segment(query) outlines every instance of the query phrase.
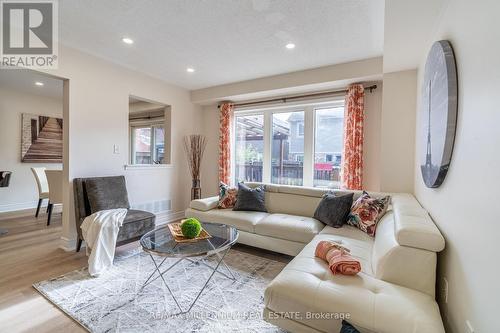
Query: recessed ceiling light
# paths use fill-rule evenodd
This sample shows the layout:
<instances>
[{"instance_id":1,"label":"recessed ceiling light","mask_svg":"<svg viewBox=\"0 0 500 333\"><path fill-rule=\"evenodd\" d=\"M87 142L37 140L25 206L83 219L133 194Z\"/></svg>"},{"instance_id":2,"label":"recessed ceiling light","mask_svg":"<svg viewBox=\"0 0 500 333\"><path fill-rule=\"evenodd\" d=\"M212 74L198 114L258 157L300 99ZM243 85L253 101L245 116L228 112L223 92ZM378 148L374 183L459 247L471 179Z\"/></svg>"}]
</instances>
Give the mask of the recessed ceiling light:
<instances>
[{"instance_id":1,"label":"recessed ceiling light","mask_svg":"<svg viewBox=\"0 0 500 333\"><path fill-rule=\"evenodd\" d=\"M44 83L42 82L37 81L36 83L35 81L35 85L38 86L44 86Z\"/></svg>"},{"instance_id":2,"label":"recessed ceiling light","mask_svg":"<svg viewBox=\"0 0 500 333\"><path fill-rule=\"evenodd\" d=\"M295 48L295 44L293 43L288 43L287 45L286 43L286 48L289 49L294 49Z\"/></svg>"},{"instance_id":3,"label":"recessed ceiling light","mask_svg":"<svg viewBox=\"0 0 500 333\"><path fill-rule=\"evenodd\" d=\"M130 45L134 43L134 42L131 38L125 37L122 38L122 42L123 42Z\"/></svg>"},{"instance_id":4,"label":"recessed ceiling light","mask_svg":"<svg viewBox=\"0 0 500 333\"><path fill-rule=\"evenodd\" d=\"M194 73L195 71L195 69L190 67L189 67L185 70L189 73Z\"/></svg>"}]
</instances>

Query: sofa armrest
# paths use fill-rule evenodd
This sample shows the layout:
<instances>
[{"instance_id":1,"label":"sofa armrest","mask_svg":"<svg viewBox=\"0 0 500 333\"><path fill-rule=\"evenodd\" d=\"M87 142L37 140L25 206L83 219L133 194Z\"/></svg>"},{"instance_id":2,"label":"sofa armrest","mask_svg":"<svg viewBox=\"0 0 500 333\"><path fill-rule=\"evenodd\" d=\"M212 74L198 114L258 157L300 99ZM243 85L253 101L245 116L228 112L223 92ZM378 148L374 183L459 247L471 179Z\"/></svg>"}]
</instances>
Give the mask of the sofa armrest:
<instances>
[{"instance_id":1,"label":"sofa armrest","mask_svg":"<svg viewBox=\"0 0 500 333\"><path fill-rule=\"evenodd\" d=\"M212 209L217 208L219 200L219 196L216 196L212 197L208 197L208 198L192 200L189 207L196 210L203 211L207 211Z\"/></svg>"}]
</instances>

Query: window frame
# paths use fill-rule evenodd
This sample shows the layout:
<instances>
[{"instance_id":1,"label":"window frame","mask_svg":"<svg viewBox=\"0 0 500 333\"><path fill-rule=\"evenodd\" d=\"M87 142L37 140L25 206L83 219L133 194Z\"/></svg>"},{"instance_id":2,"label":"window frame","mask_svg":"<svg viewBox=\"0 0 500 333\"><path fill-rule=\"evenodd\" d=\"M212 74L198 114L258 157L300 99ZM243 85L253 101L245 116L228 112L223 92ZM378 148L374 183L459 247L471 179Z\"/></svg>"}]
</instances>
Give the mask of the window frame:
<instances>
[{"instance_id":1,"label":"window frame","mask_svg":"<svg viewBox=\"0 0 500 333\"><path fill-rule=\"evenodd\" d=\"M314 187L314 166L316 119L316 110L328 108L345 107L345 100L343 95L319 100L311 101L305 101L275 105L268 105L257 108L235 108L231 130L234 135L232 135L231 149L235 152L236 144L236 119L238 116L257 115L264 115L264 145L262 179L262 183L271 183L271 172L272 160L271 156L272 142L272 128L273 114L295 112L300 111L304 111L304 136L303 179L303 187ZM235 154L231 154L231 175L232 173L231 182L236 182L235 163Z\"/></svg>"}]
</instances>

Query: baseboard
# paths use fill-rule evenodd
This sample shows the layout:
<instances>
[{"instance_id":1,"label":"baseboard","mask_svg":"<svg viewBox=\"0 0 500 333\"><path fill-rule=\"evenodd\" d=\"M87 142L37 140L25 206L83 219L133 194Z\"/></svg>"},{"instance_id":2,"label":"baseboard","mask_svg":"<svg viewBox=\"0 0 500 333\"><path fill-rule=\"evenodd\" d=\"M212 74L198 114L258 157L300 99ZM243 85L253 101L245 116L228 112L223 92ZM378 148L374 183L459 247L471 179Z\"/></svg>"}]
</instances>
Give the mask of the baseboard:
<instances>
[{"instance_id":1,"label":"baseboard","mask_svg":"<svg viewBox=\"0 0 500 333\"><path fill-rule=\"evenodd\" d=\"M156 227L184 218L184 211L175 212L165 211L167 212L156 213ZM62 236L60 239L59 249L60 248L68 252L76 250L77 240L75 239L69 239ZM82 244L82 249L86 246L84 241Z\"/></svg>"},{"instance_id":2,"label":"baseboard","mask_svg":"<svg viewBox=\"0 0 500 333\"><path fill-rule=\"evenodd\" d=\"M6 211L0 211L0 221L2 220L15 218L22 217L33 216L34 218L36 211L36 207L34 208L27 208L18 210ZM45 207L42 209L41 207L41 212L45 212L42 210L47 208Z\"/></svg>"}]
</instances>

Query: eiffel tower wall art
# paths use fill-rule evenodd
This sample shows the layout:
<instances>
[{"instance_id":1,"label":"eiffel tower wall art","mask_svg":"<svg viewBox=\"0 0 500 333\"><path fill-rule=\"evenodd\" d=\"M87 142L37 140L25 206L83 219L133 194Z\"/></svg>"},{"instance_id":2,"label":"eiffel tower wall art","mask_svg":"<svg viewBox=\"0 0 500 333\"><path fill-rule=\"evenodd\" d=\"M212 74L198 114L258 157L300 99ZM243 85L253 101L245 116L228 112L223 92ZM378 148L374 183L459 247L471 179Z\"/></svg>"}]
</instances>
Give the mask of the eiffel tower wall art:
<instances>
[{"instance_id":1,"label":"eiffel tower wall art","mask_svg":"<svg viewBox=\"0 0 500 333\"><path fill-rule=\"evenodd\" d=\"M31 163L62 163L62 148L63 126L63 120L59 118L23 113L22 116L22 131L21 158L22 162Z\"/></svg>"},{"instance_id":2,"label":"eiffel tower wall art","mask_svg":"<svg viewBox=\"0 0 500 333\"><path fill-rule=\"evenodd\" d=\"M456 63L452 46L448 41L442 40L434 43L427 58L422 89L422 98L420 106L421 136L420 168L424 183L428 188L437 188L442 184L449 169L454 145L457 116L458 96Z\"/></svg>"}]
</instances>

